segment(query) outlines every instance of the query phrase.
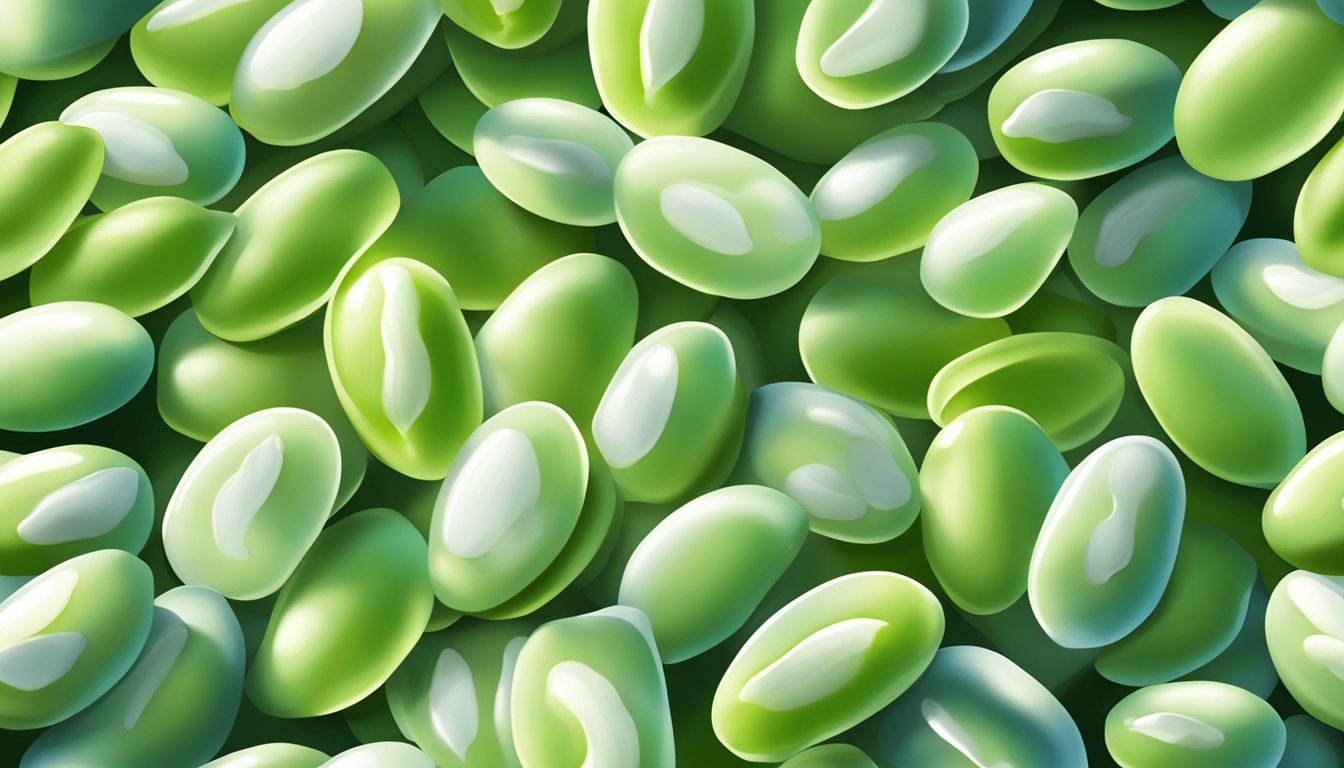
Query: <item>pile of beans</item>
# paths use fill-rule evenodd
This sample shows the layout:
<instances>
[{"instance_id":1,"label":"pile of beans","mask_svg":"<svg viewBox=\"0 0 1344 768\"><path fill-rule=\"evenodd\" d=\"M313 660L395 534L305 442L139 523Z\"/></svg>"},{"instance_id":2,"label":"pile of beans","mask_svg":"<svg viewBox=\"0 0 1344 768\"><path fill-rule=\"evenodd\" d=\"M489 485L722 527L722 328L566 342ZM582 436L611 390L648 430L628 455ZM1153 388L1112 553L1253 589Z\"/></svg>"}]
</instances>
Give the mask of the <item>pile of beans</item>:
<instances>
[{"instance_id":1,"label":"pile of beans","mask_svg":"<svg viewBox=\"0 0 1344 768\"><path fill-rule=\"evenodd\" d=\"M0 0L0 764L32 768L691 768L770 763L796 768L1327 768L1344 766L1344 68L1344 1L1295 0Z\"/></svg>"}]
</instances>

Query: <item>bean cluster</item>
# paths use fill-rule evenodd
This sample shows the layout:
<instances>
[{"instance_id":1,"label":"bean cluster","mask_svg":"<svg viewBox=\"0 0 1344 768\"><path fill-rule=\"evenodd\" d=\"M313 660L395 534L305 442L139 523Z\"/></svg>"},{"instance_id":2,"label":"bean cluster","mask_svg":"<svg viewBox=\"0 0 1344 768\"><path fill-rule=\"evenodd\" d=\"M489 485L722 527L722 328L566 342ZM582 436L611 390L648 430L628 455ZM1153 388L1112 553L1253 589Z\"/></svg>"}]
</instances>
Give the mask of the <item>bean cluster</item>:
<instances>
[{"instance_id":1,"label":"bean cluster","mask_svg":"<svg viewBox=\"0 0 1344 768\"><path fill-rule=\"evenodd\" d=\"M784 763L788 768L1327 768L1344 766L1344 289L1344 1L1293 0L0 0L0 764L31 768L662 768Z\"/></svg>"}]
</instances>

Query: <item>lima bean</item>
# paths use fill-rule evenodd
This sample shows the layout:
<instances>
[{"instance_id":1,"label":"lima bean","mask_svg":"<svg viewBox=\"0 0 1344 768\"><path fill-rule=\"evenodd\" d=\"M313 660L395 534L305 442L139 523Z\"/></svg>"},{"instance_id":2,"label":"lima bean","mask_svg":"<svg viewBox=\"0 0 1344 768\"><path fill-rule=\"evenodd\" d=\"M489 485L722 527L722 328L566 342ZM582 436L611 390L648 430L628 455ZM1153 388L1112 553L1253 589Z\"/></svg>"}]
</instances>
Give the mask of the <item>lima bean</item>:
<instances>
[{"instance_id":1,"label":"lima bean","mask_svg":"<svg viewBox=\"0 0 1344 768\"><path fill-rule=\"evenodd\" d=\"M1265 502L1262 520L1262 528L1266 540L1278 555L1295 567L1323 574L1344 574L1344 494L1344 468L1340 452L1344 449L1344 433L1336 433L1313 448L1287 475Z\"/></svg>"},{"instance_id":2,"label":"lima bean","mask_svg":"<svg viewBox=\"0 0 1344 768\"><path fill-rule=\"evenodd\" d=\"M27 80L58 80L75 76L89 70L105 57L118 37L154 5L154 0L129 0L113 3L99 3L89 6L73 0L7 0L3 9L8 22L0 33L0 71Z\"/></svg>"},{"instance_id":3,"label":"lima bean","mask_svg":"<svg viewBox=\"0 0 1344 768\"><path fill-rule=\"evenodd\" d=\"M510 700L514 743L523 768L577 768L590 765L635 766L642 768L672 768L675 764L675 752L665 677L647 618L634 608L620 606L549 622L534 632L523 646L516 663Z\"/></svg>"},{"instance_id":4,"label":"lima bean","mask_svg":"<svg viewBox=\"0 0 1344 768\"><path fill-rule=\"evenodd\" d=\"M732 345L725 333L708 323L686 322L669 325L650 334L634 346L614 374L595 410L592 425L593 441L626 499L657 504L676 500L702 487L718 486L729 473L742 436L746 400Z\"/></svg>"},{"instance_id":5,"label":"lima bean","mask_svg":"<svg viewBox=\"0 0 1344 768\"><path fill-rule=\"evenodd\" d=\"M36 577L0 603L0 727L16 731L39 728L61 722L98 700L131 669L150 632L153 607L152 579L149 567L135 556L119 550L100 550L70 559Z\"/></svg>"},{"instance_id":6,"label":"lima bean","mask_svg":"<svg viewBox=\"0 0 1344 768\"><path fill-rule=\"evenodd\" d=\"M1270 655L1284 685L1300 705L1312 716L1337 729L1344 729L1344 677L1340 659L1344 656L1344 578L1297 570L1285 576L1273 590L1265 618L1265 627Z\"/></svg>"},{"instance_id":7,"label":"lima bean","mask_svg":"<svg viewBox=\"0 0 1344 768\"><path fill-rule=\"evenodd\" d=\"M61 114L61 123L86 127L99 133L106 149L101 178L91 195L93 203L105 212L136 200L164 195L181 197L203 205L213 204L230 191L242 175L245 153L242 134L226 113L188 93L163 88L127 87L96 91L73 102Z\"/></svg>"},{"instance_id":8,"label":"lima bean","mask_svg":"<svg viewBox=\"0 0 1344 768\"><path fill-rule=\"evenodd\" d=\"M356 263L341 276L327 309L323 335L326 360L338 397L353 426L374 455L398 472L419 479L438 479L445 475L457 450L482 418L481 376L469 331L450 284L437 272L418 261L391 257L361 270Z\"/></svg>"},{"instance_id":9,"label":"lima bean","mask_svg":"<svg viewBox=\"0 0 1344 768\"><path fill-rule=\"evenodd\" d=\"M33 576L81 554L103 549L119 549L136 555L145 546L154 518L154 495L147 475L138 463L119 451L95 445L68 445L16 456L0 464L0 527L0 573L10 576Z\"/></svg>"},{"instance_id":10,"label":"lima bean","mask_svg":"<svg viewBox=\"0 0 1344 768\"><path fill-rule=\"evenodd\" d=\"M33 268L29 283L30 299L34 305L64 301L100 301L134 318L164 307L187 292L201 278L234 231L236 219L227 212L210 211L193 202L176 197L153 197L131 202L108 213L85 218L75 223Z\"/></svg>"},{"instance_id":11,"label":"lima bean","mask_svg":"<svg viewBox=\"0 0 1344 768\"><path fill-rule=\"evenodd\" d=\"M1067 463L1041 427L1023 412L1000 406L985 406L968 411L946 425L926 452L918 478L923 502L921 529L925 554L940 584L957 607L974 614L994 614L1008 608L1025 594L1032 552L1057 492L1070 472Z\"/></svg>"},{"instance_id":12,"label":"lima bean","mask_svg":"<svg viewBox=\"0 0 1344 768\"><path fill-rule=\"evenodd\" d=\"M233 600L254 600L277 592L291 575L320 533L333 509L340 484L340 453L335 433L319 416L296 408L272 408L248 414L212 437L186 470L172 496L163 517L162 538L167 561L184 583L206 585Z\"/></svg>"},{"instance_id":13,"label":"lima bean","mask_svg":"<svg viewBox=\"0 0 1344 768\"><path fill-rule=\"evenodd\" d=\"M1344 42L1344 26L1334 23L1322 13L1314 0L1265 0L1233 19L1207 46L1188 68L1175 103L1175 132L1180 151L1194 169L1214 178L1233 180L1255 179L1289 164L1323 139L1344 114L1344 72L1324 66Z\"/></svg>"},{"instance_id":14,"label":"lima bean","mask_svg":"<svg viewBox=\"0 0 1344 768\"><path fill-rule=\"evenodd\" d=\"M698 136L710 133L722 123L732 108L744 80L755 33L755 3L745 0L594 0L588 4L588 30L592 70L605 108L623 125L643 137L672 134Z\"/></svg>"},{"instance_id":15,"label":"lima bean","mask_svg":"<svg viewBox=\"0 0 1344 768\"><path fill-rule=\"evenodd\" d=\"M663 662L671 665L705 652L738 631L797 555L807 534L807 518L796 502L779 492L762 486L730 486L708 493L684 505L660 522L638 545L624 568L617 602L639 609L648 619ZM700 563L694 571L684 569L688 562Z\"/></svg>"},{"instance_id":16,"label":"lima bean","mask_svg":"<svg viewBox=\"0 0 1344 768\"><path fill-rule=\"evenodd\" d=\"M334 150L307 159L270 180L236 210L237 224L234 234L189 295L202 325L214 334L229 341L251 341L269 336L293 325L317 311L328 300L343 265L380 236L392 222L401 203L396 185L386 167L370 154L354 150Z\"/></svg>"},{"instance_id":17,"label":"lima bean","mask_svg":"<svg viewBox=\"0 0 1344 768\"><path fill-rule=\"evenodd\" d=\"M812 0L803 17L796 51L796 66L808 88L827 101L847 109L865 109L892 102L910 93L944 67L962 45L968 29L970 15L967 0Z\"/></svg>"},{"instance_id":18,"label":"lima bean","mask_svg":"<svg viewBox=\"0 0 1344 768\"><path fill-rule=\"evenodd\" d=\"M1085 768L1087 761L1082 738L1070 715L1048 690L1009 659L989 649L972 646L956 646L940 649L927 670L910 690L877 717L877 756L892 768L915 768L919 766L1054 766L1058 768Z\"/></svg>"},{"instance_id":19,"label":"lima bean","mask_svg":"<svg viewBox=\"0 0 1344 768\"><path fill-rule=\"evenodd\" d=\"M1269 488L1278 483L1306 452L1304 418L1290 387L1267 353L1253 338L1222 313L1192 298L1166 297L1146 307L1134 326L1131 348L1135 376L1143 397L1170 438L1191 460L1210 473L1233 483Z\"/></svg>"},{"instance_id":20,"label":"lima bean","mask_svg":"<svg viewBox=\"0 0 1344 768\"><path fill-rule=\"evenodd\" d=\"M921 281L931 297L950 310L972 317L1002 317L1022 307L1043 285L1065 251L1078 219L1078 208L1069 194L1044 184L1026 183L993 190L973 199L948 212L931 231L921 257Z\"/></svg>"},{"instance_id":21,"label":"lima bean","mask_svg":"<svg viewBox=\"0 0 1344 768\"><path fill-rule=\"evenodd\" d=\"M0 318L0 393L0 429L28 432L47 432L78 426L106 416L129 402L147 383L154 364L154 345L145 329L133 319L108 305L90 302L65 301L28 308Z\"/></svg>"},{"instance_id":22,"label":"lima bean","mask_svg":"<svg viewBox=\"0 0 1344 768\"><path fill-rule=\"evenodd\" d=\"M1082 212L1068 249L1069 263L1086 288L1105 302L1127 307L1141 307L1161 298L1186 293L1213 268L1235 240L1249 213L1253 191L1249 182L1225 182L1209 178L1190 168L1182 158L1174 157L1155 161L1130 173L1099 194Z\"/></svg>"},{"instance_id":23,"label":"lima bean","mask_svg":"<svg viewBox=\"0 0 1344 768\"><path fill-rule=\"evenodd\" d=\"M167 591L156 599L150 632L135 664L103 698L73 717L45 731L25 753L20 768L52 768L75 765L99 765L107 768L198 765L214 757L232 729L242 693L244 669L244 643L241 629L226 600L206 587L184 586Z\"/></svg>"},{"instance_id":24,"label":"lima bean","mask_svg":"<svg viewBox=\"0 0 1344 768\"><path fill-rule=\"evenodd\" d=\"M1304 262L1292 241L1264 238L1243 241L1233 246L1212 270L1212 282L1215 294L1224 311L1257 340L1270 357L1283 364L1309 373L1320 374L1326 348L1335 331L1344 320L1344 279L1319 272Z\"/></svg>"},{"instance_id":25,"label":"lima bean","mask_svg":"<svg viewBox=\"0 0 1344 768\"><path fill-rule=\"evenodd\" d=\"M476 124L473 142L474 154L482 170L495 187L520 207L549 220L571 225L598 226L616 221L613 186L617 166L633 145L629 136L609 118L593 110L557 99L531 98L506 102L487 111Z\"/></svg>"},{"instance_id":26,"label":"lima bean","mask_svg":"<svg viewBox=\"0 0 1344 768\"><path fill-rule=\"evenodd\" d=\"M1034 418L1062 451L1082 446L1100 435L1119 410L1130 366L1125 352L1110 341L1085 334L1061 332L1022 333L985 344L947 363L930 382L927 399L928 411L940 426L944 426L969 409L983 405L1002 405L1015 408Z\"/></svg>"},{"instance_id":27,"label":"lima bean","mask_svg":"<svg viewBox=\"0 0 1344 768\"><path fill-rule=\"evenodd\" d=\"M1180 69L1160 51L1127 39L1101 39L1075 42L1052 48L1019 62L999 79L990 95L988 109L993 138L1004 158L1021 171L1046 179L1088 179L1130 166L1156 152L1173 137L1172 109L1182 82Z\"/></svg>"},{"instance_id":28,"label":"lima bean","mask_svg":"<svg viewBox=\"0 0 1344 768\"><path fill-rule=\"evenodd\" d=\"M432 0L293 0L261 26L242 52L230 92L230 113L239 126L265 143L288 146L306 144L331 135L376 102L406 73L430 38L443 14Z\"/></svg>"},{"instance_id":29,"label":"lima bean","mask_svg":"<svg viewBox=\"0 0 1344 768\"><path fill-rule=\"evenodd\" d=\"M822 226L821 253L834 258L855 261L874 261L905 253L923 246L941 217L970 198L980 171L971 142L955 128L943 123L928 122L890 128L859 144L822 176L809 196Z\"/></svg>"},{"instance_id":30,"label":"lima bean","mask_svg":"<svg viewBox=\"0 0 1344 768\"><path fill-rule=\"evenodd\" d=\"M1221 683L1199 681L1152 686L1135 691L1115 705L1106 718L1105 741L1111 756L1123 768L1219 768L1233 764L1250 768L1274 768L1283 752L1286 738L1283 722L1268 703L1241 689Z\"/></svg>"},{"instance_id":31,"label":"lima bean","mask_svg":"<svg viewBox=\"0 0 1344 768\"><path fill-rule=\"evenodd\" d=\"M1186 494L1181 469L1171 451L1161 442L1147 436L1129 436L1113 440L1096 449L1068 475L1050 508L1031 557L1027 589L1033 611L1045 632L1057 643L1070 649L1106 646L1130 634L1152 614L1168 585L1176 559L1185 513Z\"/></svg>"},{"instance_id":32,"label":"lima bean","mask_svg":"<svg viewBox=\"0 0 1344 768\"><path fill-rule=\"evenodd\" d=\"M842 732L873 715L911 686L932 660L944 633L944 613L936 597L918 582L893 572L850 573L806 592L776 613L747 640L728 668L715 693L711 713L714 730L723 744L740 757L758 762L782 760Z\"/></svg>"},{"instance_id":33,"label":"lima bean","mask_svg":"<svg viewBox=\"0 0 1344 768\"><path fill-rule=\"evenodd\" d=\"M6 233L0 243L0 280L15 276L43 257L59 240L87 202L99 179L104 165L105 150L100 135L91 129L53 121L31 126L9 138L0 147L0 175L7 180L0 194L0 230Z\"/></svg>"},{"instance_id":34,"label":"lima bean","mask_svg":"<svg viewBox=\"0 0 1344 768\"><path fill-rule=\"evenodd\" d=\"M921 509L920 483L913 459L898 430L885 415L862 402L812 383L776 382L756 389L750 397L746 435L736 472L739 479L768 486L790 495L807 513L810 528L818 534L843 541L871 544L891 540L909 529Z\"/></svg>"},{"instance_id":35,"label":"lima bean","mask_svg":"<svg viewBox=\"0 0 1344 768\"><path fill-rule=\"evenodd\" d=\"M322 532L281 591L247 675L246 694L262 712L281 717L311 717L341 710L369 695L385 682L418 641L430 616L433 596L429 583L425 542L411 523L392 510L376 509L353 514Z\"/></svg>"},{"instance_id":36,"label":"lima bean","mask_svg":"<svg viewBox=\"0 0 1344 768\"><path fill-rule=\"evenodd\" d=\"M723 143L696 137L661 136L642 142L627 154L617 170L615 185L617 219L629 243L648 264L669 277L703 293L741 299L755 299L780 293L799 282L818 258L821 240L820 222L810 201L789 179L765 161Z\"/></svg>"}]
</instances>

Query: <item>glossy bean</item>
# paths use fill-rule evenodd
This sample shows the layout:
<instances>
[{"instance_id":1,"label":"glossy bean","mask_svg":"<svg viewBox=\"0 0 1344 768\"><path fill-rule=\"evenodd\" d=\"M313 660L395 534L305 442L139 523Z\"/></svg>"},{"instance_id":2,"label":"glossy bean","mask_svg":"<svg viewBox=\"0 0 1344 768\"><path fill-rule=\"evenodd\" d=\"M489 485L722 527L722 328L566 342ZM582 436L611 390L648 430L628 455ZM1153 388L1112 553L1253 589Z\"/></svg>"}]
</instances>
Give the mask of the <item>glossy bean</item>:
<instances>
[{"instance_id":1,"label":"glossy bean","mask_svg":"<svg viewBox=\"0 0 1344 768\"><path fill-rule=\"evenodd\" d=\"M1033 610L1044 631L1061 646L1073 648L1100 647L1122 639L1141 625L1158 605L1172 575L1185 514L1185 490L1181 468L1169 449L1157 440L1144 436L1129 436L1112 441L1095 450L1068 475L1051 506L1031 558L1027 590Z\"/></svg>"}]
</instances>

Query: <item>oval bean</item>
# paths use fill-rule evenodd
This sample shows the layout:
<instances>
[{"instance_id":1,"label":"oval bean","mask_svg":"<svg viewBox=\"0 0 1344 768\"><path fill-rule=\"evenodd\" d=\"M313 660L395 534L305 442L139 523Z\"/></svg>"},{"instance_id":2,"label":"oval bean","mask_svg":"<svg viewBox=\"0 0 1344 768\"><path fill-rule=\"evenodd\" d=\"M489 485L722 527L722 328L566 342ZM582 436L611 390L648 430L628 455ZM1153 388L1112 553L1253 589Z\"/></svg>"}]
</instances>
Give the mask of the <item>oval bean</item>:
<instances>
[{"instance_id":1,"label":"oval bean","mask_svg":"<svg viewBox=\"0 0 1344 768\"><path fill-rule=\"evenodd\" d=\"M474 153L483 173L499 191L519 206L543 218L565 224L597 226L616 221L613 187L617 166L634 145L629 137L615 122L600 113L572 103L550 98L530 98L506 102L489 110L477 121L474 136Z\"/></svg>"},{"instance_id":2,"label":"oval bean","mask_svg":"<svg viewBox=\"0 0 1344 768\"><path fill-rule=\"evenodd\" d=\"M822 233L821 252L829 257L853 261L876 261L922 247L941 218L970 198L980 171L972 143L955 128L942 123L928 122L890 128L859 144L822 176L809 196L819 219Z\"/></svg>"},{"instance_id":3,"label":"oval bean","mask_svg":"<svg viewBox=\"0 0 1344 768\"><path fill-rule=\"evenodd\" d=\"M350 122L387 92L407 72L443 17L440 8L431 0L294 0L263 24L243 50L232 83L229 111L239 126L265 143L287 146L305 144L324 138Z\"/></svg>"},{"instance_id":4,"label":"oval bean","mask_svg":"<svg viewBox=\"0 0 1344 768\"><path fill-rule=\"evenodd\" d=\"M1270 0L1259 3L1234 19L1205 48L1187 70L1175 102L1175 132L1180 151L1194 169L1214 178L1237 180L1257 178L1285 166L1311 149L1328 134L1344 113L1344 72L1322 67L1344 43L1344 27L1329 20L1311 0Z\"/></svg>"},{"instance_id":5,"label":"oval bean","mask_svg":"<svg viewBox=\"0 0 1344 768\"><path fill-rule=\"evenodd\" d=\"M1254 338L1273 359L1289 367L1319 375L1326 348L1335 331L1344 320L1344 279L1321 273L1305 263L1292 241L1265 238L1243 241L1232 247L1212 270L1212 282L1215 294L1224 311Z\"/></svg>"},{"instance_id":6,"label":"oval bean","mask_svg":"<svg viewBox=\"0 0 1344 768\"><path fill-rule=\"evenodd\" d=\"M776 294L798 283L818 258L821 240L820 222L809 200L789 179L763 160L724 144L703 138L663 136L640 143L623 158L615 182L616 212L621 229L638 254L658 271L698 291L738 299L754 299Z\"/></svg>"},{"instance_id":7,"label":"oval bean","mask_svg":"<svg viewBox=\"0 0 1344 768\"><path fill-rule=\"evenodd\" d=\"M54 121L39 123L15 134L0 145L0 176L7 180L0 190L0 230L6 233L0 244L0 280L14 276L41 259L60 239L88 201L102 173L105 151L101 137L91 129Z\"/></svg>"},{"instance_id":8,"label":"oval bean","mask_svg":"<svg viewBox=\"0 0 1344 768\"><path fill-rule=\"evenodd\" d=\"M24 309L0 318L0 393L0 429L28 432L48 432L82 425L107 415L129 402L146 384L153 369L154 347L148 333L138 322L112 307L92 302L69 301Z\"/></svg>"},{"instance_id":9,"label":"oval bean","mask_svg":"<svg viewBox=\"0 0 1344 768\"><path fill-rule=\"evenodd\" d=\"M400 204L396 185L386 167L370 154L353 150L333 150L305 160L272 179L236 210L237 226L231 239L189 294L203 327L228 341L251 341L269 336L313 314L329 298L341 269L350 258L367 248L391 224Z\"/></svg>"},{"instance_id":10,"label":"oval bean","mask_svg":"<svg viewBox=\"0 0 1344 768\"><path fill-rule=\"evenodd\" d=\"M698 136L710 133L722 123L732 108L744 80L755 34L755 4L747 0L690 0L594 0L588 4L588 34L593 74L604 106L613 117L634 132L646 137L669 134Z\"/></svg>"},{"instance_id":11,"label":"oval bean","mask_svg":"<svg viewBox=\"0 0 1344 768\"><path fill-rule=\"evenodd\" d=\"M921 527L925 555L940 584L957 607L974 614L996 614L1018 601L1027 590L1028 570L1037 538L1057 493L1069 473L1068 464L1040 426L1024 413L1001 405L973 408L948 424L929 447L920 470L919 482L923 503Z\"/></svg>"},{"instance_id":12,"label":"oval bean","mask_svg":"<svg viewBox=\"0 0 1344 768\"><path fill-rule=\"evenodd\" d=\"M961 46L967 33L970 13L965 0L812 0L804 14L797 44L796 65L806 85L821 98L846 109L864 109L892 102L911 92L945 66Z\"/></svg>"},{"instance_id":13,"label":"oval bean","mask_svg":"<svg viewBox=\"0 0 1344 768\"><path fill-rule=\"evenodd\" d=\"M93 203L105 212L140 199L165 195L183 198L207 206L228 193L241 177L246 154L242 134L227 114L191 94L164 88L126 87L96 91L72 103L60 115L62 123L90 128L100 134L106 150L101 178L91 195Z\"/></svg>"},{"instance_id":14,"label":"oval bean","mask_svg":"<svg viewBox=\"0 0 1344 768\"><path fill-rule=\"evenodd\" d=\"M1344 641L1344 578L1298 570L1285 576L1272 591L1265 619L1265 627L1270 655L1285 687L1308 714L1337 729L1344 728L1344 675L1340 675Z\"/></svg>"},{"instance_id":15,"label":"oval bean","mask_svg":"<svg viewBox=\"0 0 1344 768\"><path fill-rule=\"evenodd\" d=\"M280 717L312 717L341 710L369 695L385 682L418 641L430 616L433 596L427 577L426 544L412 524L392 510L374 509L355 514L324 530L282 589L247 675L246 694L261 712Z\"/></svg>"},{"instance_id":16,"label":"oval bean","mask_svg":"<svg viewBox=\"0 0 1344 768\"><path fill-rule=\"evenodd\" d=\"M1313 448L1287 475L1271 494L1265 504L1262 519L1262 528L1266 540L1277 554L1295 567L1324 574L1344 574L1344 521L1338 511L1344 503L1344 433L1336 433Z\"/></svg>"},{"instance_id":17,"label":"oval bean","mask_svg":"<svg viewBox=\"0 0 1344 768\"><path fill-rule=\"evenodd\" d=\"M592 424L593 441L626 499L660 504L680 499L701 488L718 487L730 471L742 436L746 398L731 342L723 332L708 323L687 322L668 325L649 335L634 346L614 374L595 411Z\"/></svg>"},{"instance_id":18,"label":"oval bean","mask_svg":"<svg viewBox=\"0 0 1344 768\"><path fill-rule=\"evenodd\" d=\"M921 281L929 295L948 309L970 317L1001 317L1019 309L1041 288L1063 254L1078 219L1078 208L1069 194L1043 184L1025 183L990 191L953 209L938 222L929 236L921 258Z\"/></svg>"},{"instance_id":19,"label":"oval bean","mask_svg":"<svg viewBox=\"0 0 1344 768\"><path fill-rule=\"evenodd\" d=\"M94 445L68 445L14 457L0 464L0 496L5 500L0 510L0 573L11 576L29 576L44 572L74 557L100 549L118 549L137 555L147 542L154 519L154 496L148 476L138 463L119 451Z\"/></svg>"},{"instance_id":20,"label":"oval bean","mask_svg":"<svg viewBox=\"0 0 1344 768\"><path fill-rule=\"evenodd\" d=\"M22 768L52 768L75 765L123 767L198 765L214 757L232 729L242 694L244 667L244 643L241 628L227 602L217 593L205 587L185 586L167 591L156 599L149 635L135 663L126 674L102 699L73 717L43 732L23 756Z\"/></svg>"},{"instance_id":21,"label":"oval bean","mask_svg":"<svg viewBox=\"0 0 1344 768\"><path fill-rule=\"evenodd\" d=\"M357 263L340 278L325 315L324 344L327 365L344 410L366 445L382 462L405 475L419 479L438 479L446 474L457 450L482 418L481 376L469 331L449 282L431 268L412 259L390 258L360 270Z\"/></svg>"},{"instance_id":22,"label":"oval bean","mask_svg":"<svg viewBox=\"0 0 1344 768\"><path fill-rule=\"evenodd\" d=\"M1092 178L1133 165L1157 151L1174 136L1172 112L1182 80L1180 70L1164 53L1127 39L1100 39L1069 43L1038 53L1016 64L999 79L990 95L988 109L993 139L1006 160L1021 171L1044 178L1061 179Z\"/></svg>"},{"instance_id":23,"label":"oval bean","mask_svg":"<svg viewBox=\"0 0 1344 768\"><path fill-rule=\"evenodd\" d=\"M1060 332L1025 333L988 343L946 363L928 386L928 411L941 427L972 408L983 405L1004 405L1023 411L1038 423L1061 450L1069 450L1088 443L1102 433L1119 409L1130 364L1124 351L1108 340L1083 334Z\"/></svg>"},{"instance_id":24,"label":"oval bean","mask_svg":"<svg viewBox=\"0 0 1344 768\"><path fill-rule=\"evenodd\" d=\"M152 578L148 565L121 550L100 550L69 559L28 582L0 604L0 727L12 730L27 730L53 725L86 708L111 689L133 665L150 631L153 605Z\"/></svg>"},{"instance_id":25,"label":"oval bean","mask_svg":"<svg viewBox=\"0 0 1344 768\"><path fill-rule=\"evenodd\" d=\"M957 646L940 649L927 670L910 690L876 718L878 727L876 755L890 766L981 765L985 766L1030 765L1085 768L1087 761L1082 738L1069 713L1044 686L1010 660L991 650L973 646Z\"/></svg>"},{"instance_id":26,"label":"oval bean","mask_svg":"<svg viewBox=\"0 0 1344 768\"><path fill-rule=\"evenodd\" d=\"M0 33L0 71L27 80L59 80L86 72L104 58L118 37L154 5L154 0L136 0L87 6L74 0L7 0L5 11L8 22Z\"/></svg>"},{"instance_id":27,"label":"oval bean","mask_svg":"<svg viewBox=\"0 0 1344 768\"><path fill-rule=\"evenodd\" d=\"M1220 478L1244 485L1272 488L1305 454L1305 428L1300 407L1282 374L1258 343L1225 315L1194 299L1170 296L1147 306L1134 325L1131 347L1135 376L1144 399L1173 442L1196 464Z\"/></svg>"},{"instance_id":28,"label":"oval bean","mask_svg":"<svg viewBox=\"0 0 1344 768\"><path fill-rule=\"evenodd\" d=\"M340 481L340 453L335 433L319 416L296 408L275 408L255 412L231 424L210 440L187 469L169 501L162 523L163 550L174 572L187 584L203 584L234 600L256 600L278 591L299 565L333 510Z\"/></svg>"},{"instance_id":29,"label":"oval bean","mask_svg":"<svg viewBox=\"0 0 1344 768\"><path fill-rule=\"evenodd\" d=\"M430 531L430 576L437 599L449 607L467 613L486 611L505 603L535 581L560 554L581 520L589 474L589 459L582 436L572 420L559 408L545 403L527 402L506 409L485 422L468 439L455 458L436 501Z\"/></svg>"},{"instance_id":30,"label":"oval bean","mask_svg":"<svg viewBox=\"0 0 1344 768\"><path fill-rule=\"evenodd\" d=\"M1157 607L1172 574L1184 520L1186 497L1182 471L1171 451L1162 443L1147 436L1128 436L1111 441L1092 452L1068 475L1049 510L1031 558L1027 590L1033 611L1045 632L1059 645L1070 648L1103 647L1124 638L1141 625Z\"/></svg>"},{"instance_id":31,"label":"oval bean","mask_svg":"<svg viewBox=\"0 0 1344 768\"><path fill-rule=\"evenodd\" d=\"M737 756L759 762L782 760L844 731L877 712L910 687L930 663L943 636L944 617L936 597L916 581L894 573L874 571L848 574L812 589L782 608L748 639L727 670L714 696L711 718L720 741Z\"/></svg>"},{"instance_id":32,"label":"oval bean","mask_svg":"<svg viewBox=\"0 0 1344 768\"><path fill-rule=\"evenodd\" d=\"M648 619L663 662L670 665L697 656L722 642L744 625L770 589L794 560L807 534L806 515L794 500L773 489L751 485L721 488L691 501L660 522L637 546L623 570L618 602L639 609ZM688 562L701 563L692 573L684 569Z\"/></svg>"},{"instance_id":33,"label":"oval bean","mask_svg":"<svg viewBox=\"0 0 1344 768\"><path fill-rule=\"evenodd\" d=\"M233 233L237 221L230 213L207 210L196 203L176 197L154 197L131 202L106 214L87 217L75 223L30 273L29 292L33 305L66 301L88 301L104 303L135 318L162 308L186 293L204 274Z\"/></svg>"},{"instance_id":34,"label":"oval bean","mask_svg":"<svg viewBox=\"0 0 1344 768\"><path fill-rule=\"evenodd\" d=\"M675 763L673 736L664 672L648 621L636 608L620 606L549 622L532 634L523 646L517 660L510 699L514 743L522 768L576 768L586 765L639 766L643 768L671 768Z\"/></svg>"},{"instance_id":35,"label":"oval bean","mask_svg":"<svg viewBox=\"0 0 1344 768\"><path fill-rule=\"evenodd\" d=\"M1069 264L1087 289L1108 303L1129 307L1142 307L1163 297L1185 294L1211 270L1235 240L1249 213L1252 198L1250 182L1225 182L1212 179L1191 169L1182 158L1161 159L1135 170L1103 191L1083 210L1068 249Z\"/></svg>"},{"instance_id":36,"label":"oval bean","mask_svg":"<svg viewBox=\"0 0 1344 768\"><path fill-rule=\"evenodd\" d=\"M858 400L810 383L776 382L754 390L749 403L747 430L736 473L740 480L761 484L789 494L807 513L810 529L821 535L844 541L873 544L896 538L912 525L921 508L921 491L915 464L898 430L885 415Z\"/></svg>"},{"instance_id":37,"label":"oval bean","mask_svg":"<svg viewBox=\"0 0 1344 768\"><path fill-rule=\"evenodd\" d=\"M1106 717L1105 740L1111 756L1123 768L1213 768L1235 764L1255 768L1271 768L1277 765L1285 745L1285 729L1279 717L1267 703L1242 689L1215 682L1182 682L1143 688L1122 699Z\"/></svg>"}]
</instances>

